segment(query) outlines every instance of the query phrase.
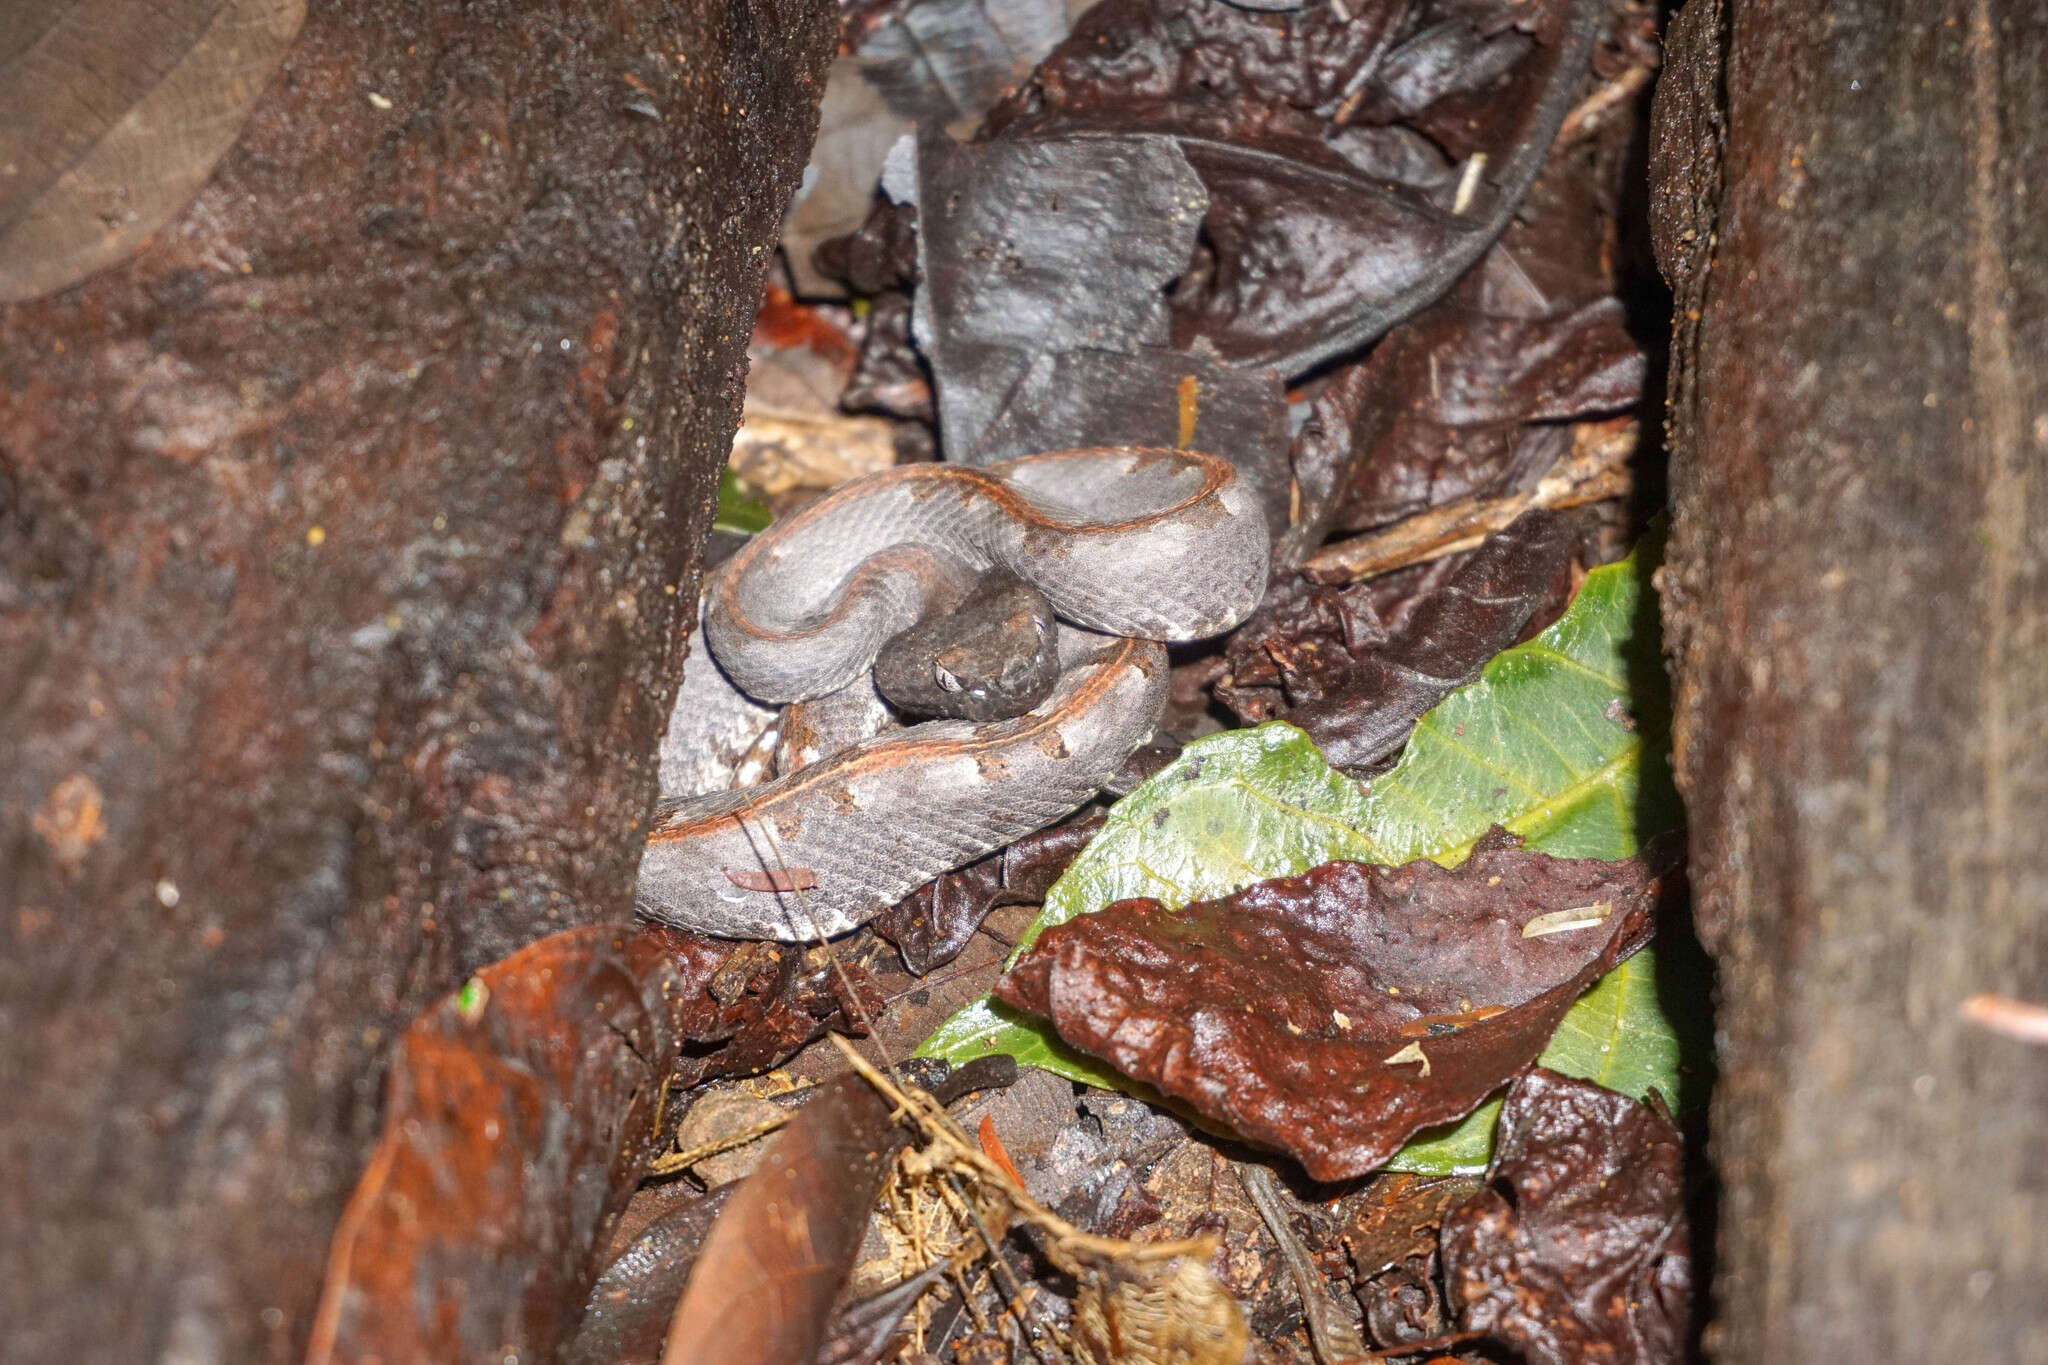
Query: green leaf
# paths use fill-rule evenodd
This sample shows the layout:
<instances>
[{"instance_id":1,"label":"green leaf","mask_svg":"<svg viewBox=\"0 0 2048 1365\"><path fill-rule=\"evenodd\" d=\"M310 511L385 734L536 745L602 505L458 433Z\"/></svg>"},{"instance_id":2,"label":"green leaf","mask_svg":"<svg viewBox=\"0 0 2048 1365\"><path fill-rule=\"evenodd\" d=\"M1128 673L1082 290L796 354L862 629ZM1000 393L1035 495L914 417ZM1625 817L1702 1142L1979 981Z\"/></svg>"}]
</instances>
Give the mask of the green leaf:
<instances>
[{"instance_id":1,"label":"green leaf","mask_svg":"<svg viewBox=\"0 0 2048 1365\"><path fill-rule=\"evenodd\" d=\"M765 529L772 519L769 509L728 467L721 472L713 529L741 535L753 535Z\"/></svg>"},{"instance_id":2,"label":"green leaf","mask_svg":"<svg viewBox=\"0 0 2048 1365\"><path fill-rule=\"evenodd\" d=\"M1112 808L1103 829L1054 886L1011 961L1047 928L1120 899L1147 895L1175 907L1341 858L1395 864L1426 856L1451 866L1496 822L1558 856L1617 858L1633 853L1643 838L1678 825L1678 805L1663 764L1668 708L1648 581L1659 546L1648 543L1635 557L1591 572L1566 615L1535 639L1497 655L1477 682L1455 692L1424 718L1396 766L1364 790L1328 766L1304 733L1278 722L1190 743L1177 760ZM1614 970L1572 1008L1544 1056L1544 1064L1641 1096L1652 1086L1682 1105L1700 1086L1681 1084L1681 1056L1696 1059L1704 1044L1701 998L1679 1027L1665 1011L1657 959L1645 953ZM1130 1090L1130 1081L1062 1044L1047 1024L984 999L945 1022L918 1051L959 1063L994 1050L1094 1085ZM1393 1168L1435 1172L1483 1166L1489 1152L1495 1105L1448 1129L1416 1140L1391 1162Z\"/></svg>"}]
</instances>

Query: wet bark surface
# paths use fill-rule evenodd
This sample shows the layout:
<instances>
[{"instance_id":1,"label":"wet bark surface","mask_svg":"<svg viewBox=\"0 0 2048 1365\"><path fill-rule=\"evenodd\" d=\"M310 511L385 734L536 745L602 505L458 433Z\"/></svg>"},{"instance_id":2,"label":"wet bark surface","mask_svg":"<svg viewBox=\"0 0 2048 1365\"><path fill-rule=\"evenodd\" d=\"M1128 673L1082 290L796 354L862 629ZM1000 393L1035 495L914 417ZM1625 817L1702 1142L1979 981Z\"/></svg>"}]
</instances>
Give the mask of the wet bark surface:
<instances>
[{"instance_id":1,"label":"wet bark surface","mask_svg":"<svg viewBox=\"0 0 2048 1365\"><path fill-rule=\"evenodd\" d=\"M1919 7L1689 1L1676 20L1658 100L1653 165L1659 254L1678 295L1671 406L1675 518L1664 588L1677 691L1676 766L1688 805L1700 929L1722 968L1721 1073L1712 1140L1725 1191L1711 1348L1720 1359L2048 1359L2048 1192L2040 1157L2048 1071L2041 1049L1964 1024L1956 1006L1977 991L2048 997L2048 762L2048 637L2048 229L2037 200L2048 173L2048 35L2026 7L1983 0Z\"/></svg>"},{"instance_id":2,"label":"wet bark surface","mask_svg":"<svg viewBox=\"0 0 2048 1365\"><path fill-rule=\"evenodd\" d=\"M807 151L832 30L830 7L805 0L522 6L374 0L318 4L247 128L196 200L132 260L63 293L0 311L0 1034L7 1134L0 1148L0 1336L9 1359L287 1359L303 1349L334 1221L375 1135L388 1053L411 1015L476 968L553 929L628 918L633 872L716 480L740 408L745 346L780 217Z\"/></svg>"}]
</instances>

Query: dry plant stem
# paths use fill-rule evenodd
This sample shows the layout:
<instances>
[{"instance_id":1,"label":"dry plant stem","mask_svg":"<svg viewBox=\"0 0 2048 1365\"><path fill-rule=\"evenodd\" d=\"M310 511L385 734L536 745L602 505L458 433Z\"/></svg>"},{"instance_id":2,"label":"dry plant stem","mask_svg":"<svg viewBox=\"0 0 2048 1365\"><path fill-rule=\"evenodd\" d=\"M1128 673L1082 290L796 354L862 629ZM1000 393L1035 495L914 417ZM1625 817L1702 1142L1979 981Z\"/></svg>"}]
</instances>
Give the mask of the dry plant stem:
<instances>
[{"instance_id":1,"label":"dry plant stem","mask_svg":"<svg viewBox=\"0 0 2048 1365\"><path fill-rule=\"evenodd\" d=\"M655 1157L648 1166L648 1176L665 1176L688 1168L703 1160L749 1144L778 1130L788 1123L793 1114L784 1115L683 1151L668 1153Z\"/></svg>"},{"instance_id":2,"label":"dry plant stem","mask_svg":"<svg viewBox=\"0 0 2048 1365\"><path fill-rule=\"evenodd\" d=\"M1499 497L1468 497L1416 515L1383 529L1328 546L1311 556L1302 572L1312 581L1331 585L1356 582L1474 547L1533 507L1562 510L1626 496L1634 485L1627 461L1638 445L1639 431L1633 419L1620 419L1582 426L1575 432L1573 448L1528 492Z\"/></svg>"},{"instance_id":3,"label":"dry plant stem","mask_svg":"<svg viewBox=\"0 0 2048 1365\"><path fill-rule=\"evenodd\" d=\"M1958 1008L1958 1014L1964 1019L1984 1029L2030 1044L2048 1045L2048 1005L2035 1004L1992 993L1980 993L1965 1000Z\"/></svg>"},{"instance_id":4,"label":"dry plant stem","mask_svg":"<svg viewBox=\"0 0 2048 1365\"><path fill-rule=\"evenodd\" d=\"M1656 72L1652 64L1633 66L1602 86L1572 109L1562 124L1554 146L1560 149L1568 147L1590 134L1641 93Z\"/></svg>"},{"instance_id":5,"label":"dry plant stem","mask_svg":"<svg viewBox=\"0 0 2048 1365\"><path fill-rule=\"evenodd\" d=\"M1279 1183L1270 1169L1258 1164L1238 1165L1239 1178L1277 1244L1281 1256L1300 1294L1311 1343L1317 1356L1326 1365L1364 1356L1368 1349L1358 1329L1347 1319L1331 1296L1326 1281L1291 1226Z\"/></svg>"},{"instance_id":6,"label":"dry plant stem","mask_svg":"<svg viewBox=\"0 0 2048 1365\"><path fill-rule=\"evenodd\" d=\"M919 1092L908 1092L880 1072L837 1034L829 1035L854 1070L866 1079L905 1116L914 1119L940 1151L933 1165L955 1169L1000 1192L1018 1219L1042 1230L1058 1253L1121 1260L1169 1260L1183 1255L1207 1259L1217 1248L1217 1238L1207 1237L1170 1242L1139 1244L1085 1233L1044 1207L1016 1184L1001 1167L972 1144L935 1101Z\"/></svg>"}]
</instances>

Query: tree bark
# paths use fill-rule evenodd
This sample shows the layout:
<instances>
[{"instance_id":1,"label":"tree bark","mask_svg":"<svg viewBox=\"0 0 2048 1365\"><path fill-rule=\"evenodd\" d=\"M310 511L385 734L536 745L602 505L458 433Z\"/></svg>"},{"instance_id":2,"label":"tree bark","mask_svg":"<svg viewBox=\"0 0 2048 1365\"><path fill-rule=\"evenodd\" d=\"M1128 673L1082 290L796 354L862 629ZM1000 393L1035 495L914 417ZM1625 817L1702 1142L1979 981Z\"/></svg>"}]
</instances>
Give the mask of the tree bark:
<instances>
[{"instance_id":1,"label":"tree bark","mask_svg":"<svg viewBox=\"0 0 2048 1365\"><path fill-rule=\"evenodd\" d=\"M2035 6L1984 0L1843 7L1814 0L1690 0L1675 21L1657 101L1652 172L1658 251L1678 295L1671 417L1675 511L1663 600L1677 686L1675 763L1689 812L1700 927L1721 968L1721 1078L1713 1109L1713 1149L1724 1185L1712 1351L1721 1360L2048 1360L2047 1051L1964 1022L1957 1006L1978 991L2048 1001L2048 581L2048 215L2048 30Z\"/></svg>"},{"instance_id":2,"label":"tree bark","mask_svg":"<svg viewBox=\"0 0 2048 1365\"><path fill-rule=\"evenodd\" d=\"M376 1130L384 1062L407 1019L474 969L555 928L625 918L717 476L740 411L746 341L783 209L805 160L835 25L826 0L574 0L528 5L432 0L323 0L239 140L194 202L131 260L64 293L0 310L0 1108L0 1354L11 1360L295 1359L303 1349L330 1232Z\"/></svg>"}]
</instances>

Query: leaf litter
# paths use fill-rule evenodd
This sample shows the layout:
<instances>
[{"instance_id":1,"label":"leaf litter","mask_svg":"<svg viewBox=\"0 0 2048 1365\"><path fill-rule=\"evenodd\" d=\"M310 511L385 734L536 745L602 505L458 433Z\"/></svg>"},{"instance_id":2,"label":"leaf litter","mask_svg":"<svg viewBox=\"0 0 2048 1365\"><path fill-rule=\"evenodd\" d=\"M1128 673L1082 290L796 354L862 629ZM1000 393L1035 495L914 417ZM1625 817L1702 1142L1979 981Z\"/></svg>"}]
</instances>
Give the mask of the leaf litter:
<instances>
[{"instance_id":1,"label":"leaf litter","mask_svg":"<svg viewBox=\"0 0 2048 1365\"><path fill-rule=\"evenodd\" d=\"M997 975L1101 1056L989 997L956 1012L920 1049L958 1064L995 1055L1051 1070L976 1101L977 1138L891 1069L804 1052L791 1064L826 1142L781 1135L785 1196L717 1233L753 1178L703 1193L674 1173L641 1185L612 1237L583 1213L552 1280L492 1270L560 1340L605 1257L570 1359L653 1359L688 1270L707 1250L704 1330L717 1332L772 1224L836 1229L775 1262L810 1288L769 1314L761 1350L827 1360L1234 1360L1424 1347L1461 1354L1483 1339L1540 1360L1677 1358L1687 1320L1675 1129L1640 1097L1699 1102L1698 951L1650 912L1663 853L1640 846L1676 823L1649 586L1657 545L1614 564L1641 526L1624 512L1657 322L1638 316L1619 196L1636 105L1656 57L1648 12L1576 0L1387 0L1293 5L1147 0L995 7L978 0L861 0L844 8L839 100L828 94L814 202L790 219L781 295L764 308L748 433L777 510L835 480L820 433L858 432L864 458L987 460L1054 446L1135 443L1223 450L1267 486L1276 565L1266 605L1232 640L1176 649L1170 718L1115 803L939 879L865 934L818 952L720 944L698 990L716 1009L685 1027L656 1118L599 1109L593 1131L637 1155L617 1172L679 1166L670 1091L776 1064L839 1009L889 1057ZM556 1214L545 1182L438 1245L457 1261ZM1576 110L1584 43L1619 13L1618 38L1593 56L1603 88ZM1234 1135L1296 1153L1248 1189ZM490 1105L446 1113L450 1152L477 1151ZM1399 1173L1487 1170L1490 1187ZM346 1302L369 1314L390 1300L353 1281ZM880 1104L831 1088L850 1066ZM759 512L720 510L734 535L757 529ZM1384 1171L1335 1186L1301 1183L1310 1175ZM488 993L453 1011L489 1018Z\"/></svg>"}]
</instances>

